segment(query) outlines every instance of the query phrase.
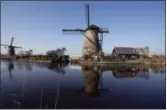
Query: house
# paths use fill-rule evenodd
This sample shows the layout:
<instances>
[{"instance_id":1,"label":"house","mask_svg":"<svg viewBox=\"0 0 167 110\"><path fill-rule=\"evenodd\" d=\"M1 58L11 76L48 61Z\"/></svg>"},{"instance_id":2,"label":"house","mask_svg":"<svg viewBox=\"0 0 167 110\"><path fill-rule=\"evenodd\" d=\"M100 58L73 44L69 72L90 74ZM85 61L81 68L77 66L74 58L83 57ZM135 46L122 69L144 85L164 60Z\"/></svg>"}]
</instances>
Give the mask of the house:
<instances>
[{"instance_id":1,"label":"house","mask_svg":"<svg viewBox=\"0 0 167 110\"><path fill-rule=\"evenodd\" d=\"M115 47L112 52L112 56L118 57L117 58L117 59L125 61L129 60L132 61L136 60L145 61L147 58L148 60L149 52L149 48L147 47L141 48L127 47Z\"/></svg>"}]
</instances>

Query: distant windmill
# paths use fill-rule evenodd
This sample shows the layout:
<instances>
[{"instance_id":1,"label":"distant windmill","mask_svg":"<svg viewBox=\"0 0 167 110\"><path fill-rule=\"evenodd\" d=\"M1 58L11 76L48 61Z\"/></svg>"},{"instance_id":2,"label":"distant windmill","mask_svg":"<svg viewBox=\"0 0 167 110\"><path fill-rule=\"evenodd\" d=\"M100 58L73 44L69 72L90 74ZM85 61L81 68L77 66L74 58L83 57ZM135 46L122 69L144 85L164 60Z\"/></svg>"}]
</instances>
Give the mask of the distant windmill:
<instances>
[{"instance_id":1,"label":"distant windmill","mask_svg":"<svg viewBox=\"0 0 167 110\"><path fill-rule=\"evenodd\" d=\"M89 6L87 3L85 7L86 11L85 9L86 13L86 24L87 28L85 29L64 29L61 31L66 32L80 32L85 36L83 48L82 56L87 55L96 55L94 56L101 55L103 53L102 50L103 34L104 33L109 33L108 29L101 28L95 25L94 24L90 25L89 8Z\"/></svg>"},{"instance_id":2,"label":"distant windmill","mask_svg":"<svg viewBox=\"0 0 167 110\"><path fill-rule=\"evenodd\" d=\"M3 46L8 47L8 52L9 56L15 56L15 48L23 48L21 47L11 45L14 44L13 43L14 37L12 37L10 44L10 45L0 44Z\"/></svg>"}]
</instances>

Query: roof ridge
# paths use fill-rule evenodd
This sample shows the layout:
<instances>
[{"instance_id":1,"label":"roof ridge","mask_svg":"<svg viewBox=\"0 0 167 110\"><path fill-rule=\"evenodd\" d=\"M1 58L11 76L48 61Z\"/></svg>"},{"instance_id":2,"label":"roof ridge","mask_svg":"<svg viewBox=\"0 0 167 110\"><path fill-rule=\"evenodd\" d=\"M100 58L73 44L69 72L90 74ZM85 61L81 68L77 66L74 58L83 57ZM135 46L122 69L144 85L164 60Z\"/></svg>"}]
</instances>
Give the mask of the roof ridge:
<instances>
[{"instance_id":1,"label":"roof ridge","mask_svg":"<svg viewBox=\"0 0 167 110\"><path fill-rule=\"evenodd\" d=\"M136 48L134 47L114 47L117 48Z\"/></svg>"}]
</instances>

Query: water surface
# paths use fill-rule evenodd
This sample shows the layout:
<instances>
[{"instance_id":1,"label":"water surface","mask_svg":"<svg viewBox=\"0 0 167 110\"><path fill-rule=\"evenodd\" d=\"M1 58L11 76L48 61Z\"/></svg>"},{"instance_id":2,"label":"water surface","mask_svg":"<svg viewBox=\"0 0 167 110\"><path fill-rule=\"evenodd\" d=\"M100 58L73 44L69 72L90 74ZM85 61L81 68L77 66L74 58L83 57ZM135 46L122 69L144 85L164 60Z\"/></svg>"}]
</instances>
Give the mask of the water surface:
<instances>
[{"instance_id":1,"label":"water surface","mask_svg":"<svg viewBox=\"0 0 167 110\"><path fill-rule=\"evenodd\" d=\"M102 66L90 65L84 66L60 64L37 63L23 62L13 62L1 61L1 89L0 100L1 108L65 108L73 109L82 108L145 108L165 108L166 104L165 93L165 68L157 66L151 67L122 67Z\"/></svg>"}]
</instances>

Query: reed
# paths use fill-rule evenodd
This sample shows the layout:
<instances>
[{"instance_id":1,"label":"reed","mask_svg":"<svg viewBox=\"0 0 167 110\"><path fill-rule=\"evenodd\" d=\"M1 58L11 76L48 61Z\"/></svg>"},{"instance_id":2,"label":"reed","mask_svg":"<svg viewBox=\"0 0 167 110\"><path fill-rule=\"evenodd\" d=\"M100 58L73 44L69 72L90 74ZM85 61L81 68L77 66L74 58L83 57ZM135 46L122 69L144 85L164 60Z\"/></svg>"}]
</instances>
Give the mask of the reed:
<instances>
[{"instance_id":1,"label":"reed","mask_svg":"<svg viewBox=\"0 0 167 110\"><path fill-rule=\"evenodd\" d=\"M43 96L43 89L41 89L41 93L40 104L40 108L42 108L42 102L43 98L42 100Z\"/></svg>"},{"instance_id":2,"label":"reed","mask_svg":"<svg viewBox=\"0 0 167 110\"><path fill-rule=\"evenodd\" d=\"M22 103L15 100L12 101L17 105L17 108L19 108L19 107L21 104Z\"/></svg>"}]
</instances>

